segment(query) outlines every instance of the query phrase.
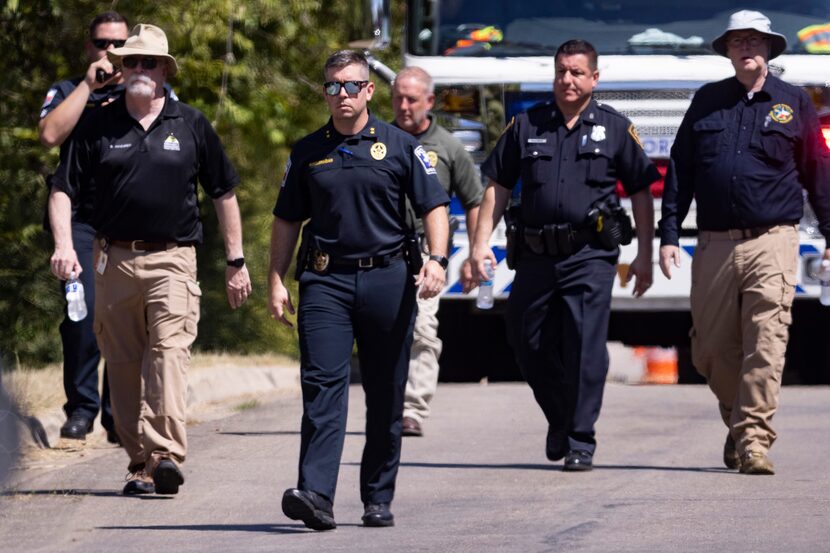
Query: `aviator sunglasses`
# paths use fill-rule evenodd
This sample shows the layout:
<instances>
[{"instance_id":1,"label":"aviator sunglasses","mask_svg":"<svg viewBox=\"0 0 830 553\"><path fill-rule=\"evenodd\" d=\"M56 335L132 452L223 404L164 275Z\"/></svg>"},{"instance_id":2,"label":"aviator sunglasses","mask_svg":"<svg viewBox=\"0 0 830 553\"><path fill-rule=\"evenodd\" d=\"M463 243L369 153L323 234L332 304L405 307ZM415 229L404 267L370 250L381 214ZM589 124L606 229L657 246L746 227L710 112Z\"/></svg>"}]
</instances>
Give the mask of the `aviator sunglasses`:
<instances>
[{"instance_id":1,"label":"aviator sunglasses","mask_svg":"<svg viewBox=\"0 0 830 553\"><path fill-rule=\"evenodd\" d=\"M106 50L110 44L111 44L117 48L123 47L127 40L121 39L112 39L94 38L96 39L91 39L91 43L99 50Z\"/></svg>"},{"instance_id":2,"label":"aviator sunglasses","mask_svg":"<svg viewBox=\"0 0 830 553\"><path fill-rule=\"evenodd\" d=\"M158 59L153 57L146 57L140 58L136 56L123 57L121 61L122 66L129 69L133 69L137 67L140 59L142 68L146 70L152 70L156 68L158 64Z\"/></svg>"},{"instance_id":3,"label":"aviator sunglasses","mask_svg":"<svg viewBox=\"0 0 830 553\"><path fill-rule=\"evenodd\" d=\"M359 93L361 89L367 85L369 81L365 80L360 81L356 80L351 80L349 81L339 82L335 81L331 81L323 83L326 94L330 96L336 96L340 94L341 88L345 88L346 93L350 95L354 95Z\"/></svg>"}]
</instances>

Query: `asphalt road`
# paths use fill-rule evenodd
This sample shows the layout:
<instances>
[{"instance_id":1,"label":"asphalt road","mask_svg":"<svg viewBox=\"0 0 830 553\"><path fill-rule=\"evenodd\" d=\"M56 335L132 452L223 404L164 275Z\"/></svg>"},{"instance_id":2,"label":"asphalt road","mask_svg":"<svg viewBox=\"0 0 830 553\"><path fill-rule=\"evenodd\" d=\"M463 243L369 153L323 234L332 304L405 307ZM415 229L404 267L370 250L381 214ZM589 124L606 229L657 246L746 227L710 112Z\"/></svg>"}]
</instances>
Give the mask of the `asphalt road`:
<instances>
[{"instance_id":1,"label":"asphalt road","mask_svg":"<svg viewBox=\"0 0 830 553\"><path fill-rule=\"evenodd\" d=\"M64 453L72 462L41 462L17 475L13 488L0 496L0 550L6 552L257 551L280 552L308 551L567 552L673 552L677 551L804 552L830 551L830 479L826 462L830 457L830 388L785 388L776 422L780 437L771 454L779 473L774 476L744 476L722 468L720 459L724 433L711 392L700 386L656 387L609 385L598 431L599 444L593 473L561 473L561 463L549 463L544 456L545 424L528 388L523 384L440 385L423 438L405 438L395 504L396 528L363 529L357 482L364 421L360 386L351 387L351 411L335 509L338 529L318 534L283 516L279 507L282 491L296 483L300 398L285 397L222 419L190 427L190 457L185 466L186 483L177 497L120 497L127 457L119 449Z\"/></svg>"}]
</instances>

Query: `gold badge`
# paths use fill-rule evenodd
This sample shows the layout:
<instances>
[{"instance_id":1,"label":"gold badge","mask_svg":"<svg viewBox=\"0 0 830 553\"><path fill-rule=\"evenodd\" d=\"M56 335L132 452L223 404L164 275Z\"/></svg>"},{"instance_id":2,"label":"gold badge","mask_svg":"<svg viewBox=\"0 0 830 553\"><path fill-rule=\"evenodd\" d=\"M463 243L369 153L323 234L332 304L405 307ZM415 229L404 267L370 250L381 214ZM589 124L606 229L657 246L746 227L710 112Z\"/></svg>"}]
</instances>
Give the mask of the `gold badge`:
<instances>
[{"instance_id":1,"label":"gold badge","mask_svg":"<svg viewBox=\"0 0 830 553\"><path fill-rule=\"evenodd\" d=\"M779 123L785 124L790 122L793 118L794 111L789 105L785 104L775 104L772 108L769 114L772 119Z\"/></svg>"},{"instance_id":2,"label":"gold badge","mask_svg":"<svg viewBox=\"0 0 830 553\"><path fill-rule=\"evenodd\" d=\"M387 150L385 145L381 142L377 142L371 146L370 151L372 158L379 161L385 158Z\"/></svg>"},{"instance_id":3,"label":"gold badge","mask_svg":"<svg viewBox=\"0 0 830 553\"><path fill-rule=\"evenodd\" d=\"M428 157L430 162L430 165L437 168L438 162L438 156L436 152L434 151L428 151L427 154Z\"/></svg>"},{"instance_id":4,"label":"gold badge","mask_svg":"<svg viewBox=\"0 0 830 553\"><path fill-rule=\"evenodd\" d=\"M329 264L329 255L325 252L319 250L315 250L313 254L313 264L314 270L320 272L324 272L327 268Z\"/></svg>"}]
</instances>

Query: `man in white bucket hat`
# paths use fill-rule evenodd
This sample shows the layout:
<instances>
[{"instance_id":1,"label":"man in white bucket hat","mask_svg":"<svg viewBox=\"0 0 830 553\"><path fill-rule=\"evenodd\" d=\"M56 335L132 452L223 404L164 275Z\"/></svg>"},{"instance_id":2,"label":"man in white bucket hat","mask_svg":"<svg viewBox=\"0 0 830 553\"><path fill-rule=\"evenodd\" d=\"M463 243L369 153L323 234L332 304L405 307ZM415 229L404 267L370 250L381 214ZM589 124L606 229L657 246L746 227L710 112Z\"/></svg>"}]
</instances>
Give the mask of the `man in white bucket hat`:
<instances>
[{"instance_id":1,"label":"man in white bucket hat","mask_svg":"<svg viewBox=\"0 0 830 553\"><path fill-rule=\"evenodd\" d=\"M92 221L98 237L94 247L95 301L94 330L110 371L110 388L116 429L130 460L124 494L176 494L184 479L180 467L187 453L185 411L190 348L196 337L201 291L197 282L195 245L203 238L196 187L197 181L213 200L224 239L228 265L226 272L228 301L233 309L243 304L251 291L250 279L244 263L240 214L234 188L240 181L213 128L201 112L173 99L163 86L167 78L179 71L175 58L168 53L167 37L160 28L142 23L134 27L124 45L108 52L109 59L123 74L126 90L123 96L90 114L75 132L53 180L49 204L55 247L51 262L53 273L60 278L81 270L69 230L70 204L82 189L94 195Z\"/></svg>"},{"instance_id":2,"label":"man in white bucket hat","mask_svg":"<svg viewBox=\"0 0 830 553\"><path fill-rule=\"evenodd\" d=\"M778 402L795 289L799 240L797 226L804 210L802 189L806 189L826 240L830 237L830 152L823 142L815 109L806 92L769 74L767 62L781 54L787 47L786 37L772 31L769 19L757 11L740 11L731 15L726 31L711 43L715 52L730 59L736 76L704 86L696 93L680 127L671 152L662 205L660 267L669 279L672 265L679 267L678 231L694 196L697 207L698 243L693 257L691 294L693 362L718 399L721 416L729 431L724 445L723 464L744 474L775 474L767 454L777 435L771 424ZM830 248L823 257L830 260Z\"/></svg>"}]
</instances>

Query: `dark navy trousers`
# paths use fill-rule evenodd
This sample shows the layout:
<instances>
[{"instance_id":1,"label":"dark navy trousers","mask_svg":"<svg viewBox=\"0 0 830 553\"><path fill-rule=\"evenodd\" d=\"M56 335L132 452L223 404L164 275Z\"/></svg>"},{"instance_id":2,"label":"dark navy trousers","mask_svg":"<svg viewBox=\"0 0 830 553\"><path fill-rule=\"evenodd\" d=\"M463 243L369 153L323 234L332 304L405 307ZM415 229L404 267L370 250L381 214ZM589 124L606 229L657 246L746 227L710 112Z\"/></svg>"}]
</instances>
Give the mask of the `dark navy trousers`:
<instances>
[{"instance_id":1,"label":"dark navy trousers","mask_svg":"<svg viewBox=\"0 0 830 553\"><path fill-rule=\"evenodd\" d=\"M317 492L333 501L346 430L350 365L353 345L356 340L366 407L366 440L360 469L360 492L363 503L383 503L392 501L400 458L403 402L416 307L415 285L404 261L399 260L384 268L339 270L323 275L307 270L301 275L298 323L301 357L301 379L304 411L302 421L298 488Z\"/></svg>"},{"instance_id":2,"label":"dark navy trousers","mask_svg":"<svg viewBox=\"0 0 830 553\"><path fill-rule=\"evenodd\" d=\"M570 257L552 257L523 252L508 300L507 321L509 340L520 368L549 424L557 434L568 439L569 448L594 452L596 445L594 426L599 415L608 367L607 337L611 296L617 253L585 247Z\"/></svg>"},{"instance_id":3,"label":"dark navy trousers","mask_svg":"<svg viewBox=\"0 0 830 553\"><path fill-rule=\"evenodd\" d=\"M103 387L103 394L99 395L98 365L101 357L93 329L95 293L94 276L93 243L96 234L93 228L87 224L72 221L72 235L74 247L83 270L80 276L84 288L88 314L86 318L77 322L71 321L65 309L63 322L59 325L63 349L63 374L64 388L67 400L63 408L68 417L77 413L91 418L95 417L101 408L101 425L108 430L114 430L114 425L110 405L107 373L105 367ZM63 282L61 289L62 296L65 291Z\"/></svg>"}]
</instances>

